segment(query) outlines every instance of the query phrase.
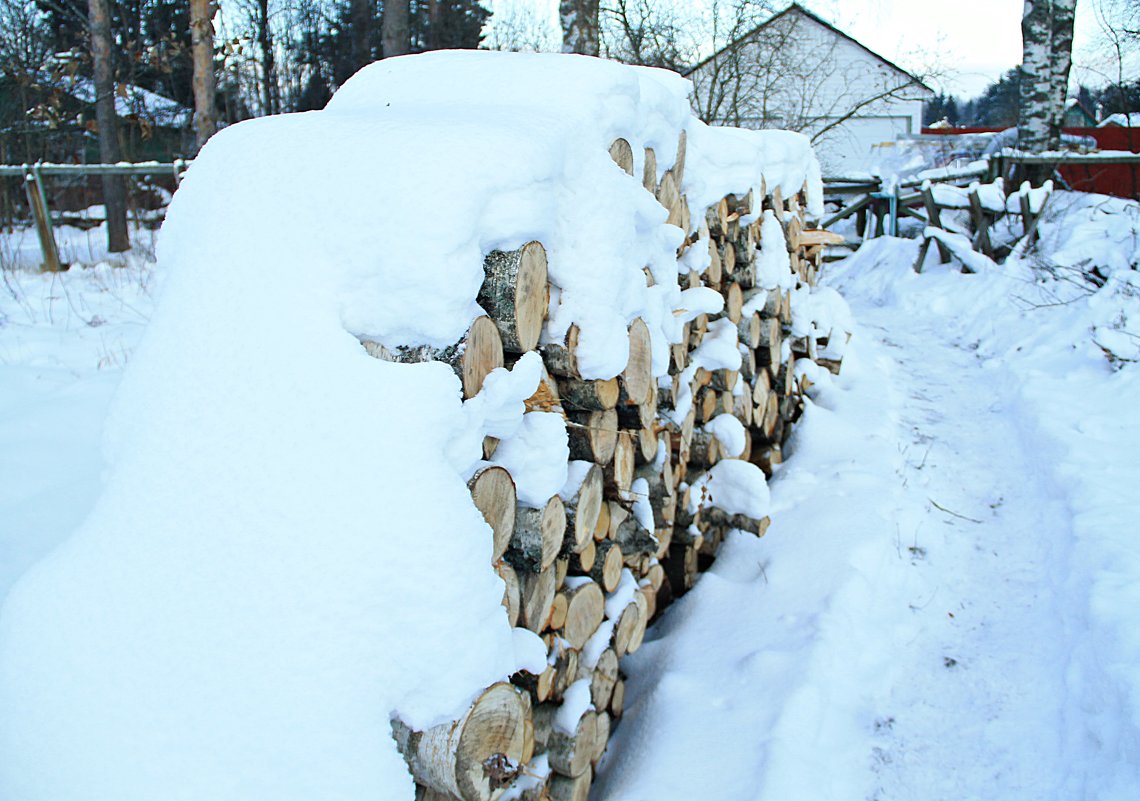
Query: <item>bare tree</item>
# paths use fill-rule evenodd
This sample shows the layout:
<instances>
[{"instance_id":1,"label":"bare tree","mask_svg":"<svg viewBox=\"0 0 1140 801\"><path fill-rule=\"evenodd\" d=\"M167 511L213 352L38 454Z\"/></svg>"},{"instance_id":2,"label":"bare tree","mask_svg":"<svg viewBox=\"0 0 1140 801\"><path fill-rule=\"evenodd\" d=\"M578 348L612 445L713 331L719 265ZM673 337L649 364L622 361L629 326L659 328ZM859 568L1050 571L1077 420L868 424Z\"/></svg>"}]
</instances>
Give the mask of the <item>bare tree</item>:
<instances>
[{"instance_id":1,"label":"bare tree","mask_svg":"<svg viewBox=\"0 0 1140 801\"><path fill-rule=\"evenodd\" d=\"M382 24L382 45L384 58L406 54L410 51L410 41L409 0L387 0L384 5Z\"/></svg>"},{"instance_id":2,"label":"bare tree","mask_svg":"<svg viewBox=\"0 0 1140 801\"><path fill-rule=\"evenodd\" d=\"M93 64L96 114L101 161L105 163L121 162L121 151L119 139L119 123L115 108L115 86L112 59L112 42L109 10L107 0L88 0L88 13ZM102 182L108 232L109 252L122 252L130 249L126 215L127 209L125 184L122 176L103 175Z\"/></svg>"},{"instance_id":3,"label":"bare tree","mask_svg":"<svg viewBox=\"0 0 1140 801\"><path fill-rule=\"evenodd\" d=\"M215 132L217 127L215 104L216 90L216 78L214 70L213 5L212 0L190 0L190 18L193 77L192 81L195 107L194 120L197 147L200 149Z\"/></svg>"},{"instance_id":4,"label":"bare tree","mask_svg":"<svg viewBox=\"0 0 1140 801\"><path fill-rule=\"evenodd\" d=\"M599 0L561 0L559 7L563 36L562 52L598 56L600 52Z\"/></svg>"},{"instance_id":5,"label":"bare tree","mask_svg":"<svg viewBox=\"0 0 1140 801\"><path fill-rule=\"evenodd\" d=\"M513 4L502 7L496 7L488 23L485 44L488 48L494 50L518 52L555 52L561 49L561 32L548 16L539 12L534 6Z\"/></svg>"},{"instance_id":6,"label":"bare tree","mask_svg":"<svg viewBox=\"0 0 1140 801\"><path fill-rule=\"evenodd\" d=\"M1019 148L1035 152L1052 151L1060 148L1071 56L1076 0L1026 0L1022 19L1023 55L1019 96Z\"/></svg>"}]
</instances>

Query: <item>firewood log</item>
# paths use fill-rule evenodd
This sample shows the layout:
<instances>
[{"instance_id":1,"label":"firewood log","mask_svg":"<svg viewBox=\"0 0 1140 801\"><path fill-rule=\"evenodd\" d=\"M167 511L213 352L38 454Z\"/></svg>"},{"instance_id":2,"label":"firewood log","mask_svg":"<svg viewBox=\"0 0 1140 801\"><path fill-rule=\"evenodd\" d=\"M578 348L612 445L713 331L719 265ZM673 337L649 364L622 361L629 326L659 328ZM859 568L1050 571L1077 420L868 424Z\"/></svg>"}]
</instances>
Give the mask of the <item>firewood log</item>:
<instances>
[{"instance_id":1,"label":"firewood log","mask_svg":"<svg viewBox=\"0 0 1140 801\"><path fill-rule=\"evenodd\" d=\"M535 349L546 317L549 301L546 252L539 242L530 242L517 251L492 251L484 260L485 279L478 295L478 302L496 323L501 336L503 350L515 353L522 353Z\"/></svg>"},{"instance_id":2,"label":"firewood log","mask_svg":"<svg viewBox=\"0 0 1140 801\"><path fill-rule=\"evenodd\" d=\"M687 136L685 130L682 129L679 136L676 159L671 170L676 180L678 187L681 187L683 183L687 152Z\"/></svg>"},{"instance_id":3,"label":"firewood log","mask_svg":"<svg viewBox=\"0 0 1140 801\"><path fill-rule=\"evenodd\" d=\"M621 718L624 708L625 683L624 679L619 678L615 683L614 689L611 697L609 709L610 713L613 718Z\"/></svg>"},{"instance_id":4,"label":"firewood log","mask_svg":"<svg viewBox=\"0 0 1140 801\"><path fill-rule=\"evenodd\" d=\"M551 778L548 792L550 801L588 801L590 789L592 784L592 771L586 771L575 777L569 777L556 773Z\"/></svg>"},{"instance_id":5,"label":"firewood log","mask_svg":"<svg viewBox=\"0 0 1140 801\"><path fill-rule=\"evenodd\" d=\"M591 680L591 699L596 709L603 710L608 707L614 687L619 675L619 659L612 647L603 651L592 671Z\"/></svg>"},{"instance_id":6,"label":"firewood log","mask_svg":"<svg viewBox=\"0 0 1140 801\"><path fill-rule=\"evenodd\" d=\"M598 584L590 580L584 580L566 591L568 606L562 635L572 648L581 649L603 621L605 599L602 591Z\"/></svg>"},{"instance_id":7,"label":"firewood log","mask_svg":"<svg viewBox=\"0 0 1140 801\"><path fill-rule=\"evenodd\" d=\"M505 587L503 605L507 611L508 623L514 628L519 622L521 606L521 590L518 575L510 564L504 561L495 563L495 571L504 582Z\"/></svg>"},{"instance_id":8,"label":"firewood log","mask_svg":"<svg viewBox=\"0 0 1140 801\"><path fill-rule=\"evenodd\" d=\"M555 679L552 698L561 699L568 687L576 681L579 671L580 651L567 647L565 640L557 638L557 650L554 655ZM541 745L545 745L545 734L536 730L536 736L540 737Z\"/></svg>"},{"instance_id":9,"label":"firewood log","mask_svg":"<svg viewBox=\"0 0 1140 801\"><path fill-rule=\"evenodd\" d=\"M511 677L512 684L530 694L533 703L542 703L552 698L556 674L554 665L547 664L542 672L538 676L525 671L520 671ZM533 739L533 729L530 735Z\"/></svg>"},{"instance_id":10,"label":"firewood log","mask_svg":"<svg viewBox=\"0 0 1140 801\"><path fill-rule=\"evenodd\" d=\"M506 553L514 528L517 502L515 484L508 471L500 466L492 466L480 470L467 482L473 501L492 530L493 536L492 562L497 562Z\"/></svg>"},{"instance_id":11,"label":"firewood log","mask_svg":"<svg viewBox=\"0 0 1140 801\"><path fill-rule=\"evenodd\" d=\"M551 605L551 610L545 628L554 631L561 630L565 625L567 619L569 603L569 599L566 591L557 591Z\"/></svg>"},{"instance_id":12,"label":"firewood log","mask_svg":"<svg viewBox=\"0 0 1140 801\"><path fill-rule=\"evenodd\" d=\"M634 159L632 149L629 142L623 138L619 138L614 140L609 149L609 154L617 166L631 176L634 174Z\"/></svg>"},{"instance_id":13,"label":"firewood log","mask_svg":"<svg viewBox=\"0 0 1140 801\"><path fill-rule=\"evenodd\" d=\"M743 290L740 285L734 282L730 282L725 288L724 293L725 301L724 314L732 323L737 324L740 322L743 303Z\"/></svg>"},{"instance_id":14,"label":"firewood log","mask_svg":"<svg viewBox=\"0 0 1140 801\"><path fill-rule=\"evenodd\" d=\"M539 748L544 748L552 768L558 773L564 776L579 776L590 771L593 754L596 748L596 713L592 710L585 711L577 722L573 733L567 733L559 729L555 724L560 708L556 705L548 703L535 706L533 713L536 742Z\"/></svg>"},{"instance_id":15,"label":"firewood log","mask_svg":"<svg viewBox=\"0 0 1140 801\"><path fill-rule=\"evenodd\" d=\"M611 520L610 505L608 501L603 501L599 512L599 516L597 524L594 530L594 539L596 543L607 538L609 532Z\"/></svg>"},{"instance_id":16,"label":"firewood log","mask_svg":"<svg viewBox=\"0 0 1140 801\"><path fill-rule=\"evenodd\" d=\"M592 461L600 465L605 465L612 461L618 438L618 416L616 410L610 409L605 411L585 412L568 412L567 431L571 458Z\"/></svg>"},{"instance_id":17,"label":"firewood log","mask_svg":"<svg viewBox=\"0 0 1140 801\"><path fill-rule=\"evenodd\" d=\"M636 318L629 326L629 358L627 365L620 377L622 402L637 405L646 403L650 398L654 383L652 368L652 342L648 327L641 318Z\"/></svg>"},{"instance_id":18,"label":"firewood log","mask_svg":"<svg viewBox=\"0 0 1140 801\"><path fill-rule=\"evenodd\" d=\"M658 543L652 532L648 531L634 516L629 515L618 527L613 541L619 546L622 556L623 562L640 554L650 554L656 551Z\"/></svg>"},{"instance_id":19,"label":"firewood log","mask_svg":"<svg viewBox=\"0 0 1140 801\"><path fill-rule=\"evenodd\" d=\"M545 570L553 564L562 548L566 529L566 515L563 501L557 496L553 496L542 509L534 509L521 504L516 506L515 525L505 559L518 570L536 573Z\"/></svg>"},{"instance_id":20,"label":"firewood log","mask_svg":"<svg viewBox=\"0 0 1140 801\"><path fill-rule=\"evenodd\" d=\"M547 370L553 375L568 378L581 379L577 361L577 351L579 335L579 330L576 325L571 325L561 343L549 343L542 345L540 351Z\"/></svg>"},{"instance_id":21,"label":"firewood log","mask_svg":"<svg viewBox=\"0 0 1140 801\"><path fill-rule=\"evenodd\" d=\"M704 276L706 284L713 289L720 289L722 284L723 276L723 266L721 257L715 241L710 236L709 245L710 263L705 272Z\"/></svg>"},{"instance_id":22,"label":"firewood log","mask_svg":"<svg viewBox=\"0 0 1140 801\"><path fill-rule=\"evenodd\" d=\"M655 151L651 148L645 148L645 156L643 170L642 182L645 189L651 193L655 193L658 183L656 174L657 170L657 163Z\"/></svg>"},{"instance_id":23,"label":"firewood log","mask_svg":"<svg viewBox=\"0 0 1140 801\"><path fill-rule=\"evenodd\" d=\"M664 174L658 186L656 196L658 201L666 210L670 210L676 205L680 198L679 187L672 172L667 170Z\"/></svg>"},{"instance_id":24,"label":"firewood log","mask_svg":"<svg viewBox=\"0 0 1140 801\"><path fill-rule=\"evenodd\" d=\"M755 312L747 318L741 320L737 328L738 332L739 341L751 349L755 349L760 346L762 333L763 321L758 312Z\"/></svg>"},{"instance_id":25,"label":"firewood log","mask_svg":"<svg viewBox=\"0 0 1140 801\"><path fill-rule=\"evenodd\" d=\"M703 470L715 464L720 458L719 442L713 433L704 429L694 430L690 451L689 465Z\"/></svg>"},{"instance_id":26,"label":"firewood log","mask_svg":"<svg viewBox=\"0 0 1140 801\"><path fill-rule=\"evenodd\" d=\"M589 468L575 496L565 503L566 523L566 533L562 553L580 553L588 544L593 542L593 536L603 504L604 480L602 469L595 464Z\"/></svg>"},{"instance_id":27,"label":"firewood log","mask_svg":"<svg viewBox=\"0 0 1140 801\"><path fill-rule=\"evenodd\" d=\"M365 350L375 358L402 363L416 363L439 361L448 364L461 380L464 397L469 398L478 393L486 376L493 370L504 365L502 338L496 325L489 316L480 316L475 319L464 336L458 343L442 348L428 346L402 347L390 350L376 342L362 341Z\"/></svg>"},{"instance_id":28,"label":"firewood log","mask_svg":"<svg viewBox=\"0 0 1140 801\"><path fill-rule=\"evenodd\" d=\"M780 324L777 318L763 318L761 322L759 344L755 351L757 364L775 370L780 363L782 338Z\"/></svg>"},{"instance_id":29,"label":"firewood log","mask_svg":"<svg viewBox=\"0 0 1140 801\"><path fill-rule=\"evenodd\" d=\"M619 431L616 446L611 460L603 469L606 496L612 498L627 499L633 479L636 459L634 449L633 440L628 431Z\"/></svg>"},{"instance_id":30,"label":"firewood log","mask_svg":"<svg viewBox=\"0 0 1140 801\"><path fill-rule=\"evenodd\" d=\"M636 652L642 643L648 622L648 607L644 595L639 592L634 594L634 599L620 615L614 633L613 648L619 659L626 654Z\"/></svg>"},{"instance_id":31,"label":"firewood log","mask_svg":"<svg viewBox=\"0 0 1140 801\"><path fill-rule=\"evenodd\" d=\"M549 619L557 582L555 570L549 569L538 573L525 573L519 576L521 585L521 605L519 622L526 628L536 633L541 633Z\"/></svg>"},{"instance_id":32,"label":"firewood log","mask_svg":"<svg viewBox=\"0 0 1140 801\"><path fill-rule=\"evenodd\" d=\"M617 379L599 380L583 380L564 378L557 382L563 406L568 411L603 411L615 408L619 397L619 384Z\"/></svg>"},{"instance_id":33,"label":"firewood log","mask_svg":"<svg viewBox=\"0 0 1140 801\"><path fill-rule=\"evenodd\" d=\"M595 718L596 732L596 748L591 761L595 768L604 754L608 743L611 731L611 718L607 711L598 711Z\"/></svg>"},{"instance_id":34,"label":"firewood log","mask_svg":"<svg viewBox=\"0 0 1140 801\"><path fill-rule=\"evenodd\" d=\"M608 539L602 541L597 544L598 555L589 576L600 585L605 592L613 592L619 582L623 565L623 554L621 548L613 541Z\"/></svg>"},{"instance_id":35,"label":"firewood log","mask_svg":"<svg viewBox=\"0 0 1140 801\"><path fill-rule=\"evenodd\" d=\"M391 724L397 744L417 782L438 792L449 794L463 801L489 801L497 791L511 783L517 776L525 744L525 721L529 714L529 701L520 691L506 683L497 683L484 691L458 721L441 724L422 732L415 731L397 719Z\"/></svg>"},{"instance_id":36,"label":"firewood log","mask_svg":"<svg viewBox=\"0 0 1140 801\"><path fill-rule=\"evenodd\" d=\"M587 545L580 551L571 555L569 565L569 569L578 574L588 574L595 564L597 553L595 540L591 538Z\"/></svg>"}]
</instances>

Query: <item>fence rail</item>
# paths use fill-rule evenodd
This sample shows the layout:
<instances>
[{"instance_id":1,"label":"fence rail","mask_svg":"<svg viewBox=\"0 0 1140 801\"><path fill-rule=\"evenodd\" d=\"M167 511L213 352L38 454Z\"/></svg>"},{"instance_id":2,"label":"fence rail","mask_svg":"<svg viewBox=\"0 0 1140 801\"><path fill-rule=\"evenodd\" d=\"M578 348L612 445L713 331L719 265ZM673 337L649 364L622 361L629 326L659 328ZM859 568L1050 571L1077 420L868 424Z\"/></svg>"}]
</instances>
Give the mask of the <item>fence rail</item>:
<instances>
[{"instance_id":1,"label":"fence rail","mask_svg":"<svg viewBox=\"0 0 1140 801\"><path fill-rule=\"evenodd\" d=\"M43 265L46 271L59 271L63 269L54 235L52 218L44 183L44 177L82 177L116 175L121 176L169 176L178 184L191 161L179 159L170 162L152 162L104 164L70 164L43 162L27 163L16 165L0 164L0 178L23 178L24 189L44 260Z\"/></svg>"}]
</instances>

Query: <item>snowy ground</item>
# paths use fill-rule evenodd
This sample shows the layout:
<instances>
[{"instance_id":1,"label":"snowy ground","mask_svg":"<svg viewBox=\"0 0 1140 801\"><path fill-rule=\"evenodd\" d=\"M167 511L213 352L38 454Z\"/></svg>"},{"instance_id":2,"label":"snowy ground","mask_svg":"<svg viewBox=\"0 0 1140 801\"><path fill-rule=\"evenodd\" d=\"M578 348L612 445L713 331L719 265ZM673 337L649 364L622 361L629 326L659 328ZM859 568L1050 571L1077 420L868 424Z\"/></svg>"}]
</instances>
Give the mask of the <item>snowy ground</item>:
<instances>
[{"instance_id":1,"label":"snowy ground","mask_svg":"<svg viewBox=\"0 0 1140 801\"><path fill-rule=\"evenodd\" d=\"M1140 479L1140 380L1131 366L1117 372L1091 340L1098 299L1081 290L1060 303L1056 282L1035 283L1023 262L971 277L942 267L912 274L918 242L886 239L870 243L830 274L862 322L840 379L816 392L785 465L772 483L773 524L765 540L737 537L695 590L657 626L632 664L629 707L604 768L600 798L697 797L705 799L1127 799L1140 794L1140 598L1136 485ZM1137 312L1136 292L1124 289L1118 310Z\"/></svg>"},{"instance_id":2,"label":"snowy ground","mask_svg":"<svg viewBox=\"0 0 1140 801\"><path fill-rule=\"evenodd\" d=\"M821 380L772 488L773 524L765 539L731 538L714 568L656 627L630 663L626 715L609 750L595 799L915 799L1133 799L1140 796L1140 502L1140 368L1122 361L1140 310L1137 272L1120 265L1106 289L1092 292L1065 278L1036 283L1027 260L969 277L942 267L911 273L917 242L883 238L831 270L827 280L846 295L860 324L839 379ZM53 277L6 270L0 303L0 593L85 517L99 491L99 432L106 407L149 315L156 279L145 261L122 268L99 266ZM1113 363L1093 340L1116 345Z\"/></svg>"}]
</instances>

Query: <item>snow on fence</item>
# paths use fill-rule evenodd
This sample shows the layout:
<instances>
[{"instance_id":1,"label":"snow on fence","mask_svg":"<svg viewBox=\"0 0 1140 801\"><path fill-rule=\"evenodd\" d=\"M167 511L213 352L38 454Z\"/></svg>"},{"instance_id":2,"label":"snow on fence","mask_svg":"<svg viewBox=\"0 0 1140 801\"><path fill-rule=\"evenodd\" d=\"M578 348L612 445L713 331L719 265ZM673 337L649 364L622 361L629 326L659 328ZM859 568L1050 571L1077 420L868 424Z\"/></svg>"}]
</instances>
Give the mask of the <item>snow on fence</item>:
<instances>
[{"instance_id":1,"label":"snow on fence","mask_svg":"<svg viewBox=\"0 0 1140 801\"><path fill-rule=\"evenodd\" d=\"M688 83L674 75L573 56L445 53L386 60L354 76L322 112L242 123L219 134L201 153L171 205L159 252L169 283L115 411L107 496L74 541L15 589L4 624L0 697L12 712L2 732L19 757L2 786L73 788L102 797L159 797L176 782L183 798L412 797L410 771L421 799L584 799L612 728L623 713L622 657L638 649L649 623L708 567L730 529L764 535L768 522L767 484L816 370L838 372L851 325L838 294L814 286L828 234L807 224L822 202L818 165L805 139L795 134L707 128L688 111ZM274 187L276 164L290 167Z\"/></svg>"}]
</instances>

